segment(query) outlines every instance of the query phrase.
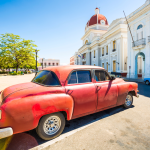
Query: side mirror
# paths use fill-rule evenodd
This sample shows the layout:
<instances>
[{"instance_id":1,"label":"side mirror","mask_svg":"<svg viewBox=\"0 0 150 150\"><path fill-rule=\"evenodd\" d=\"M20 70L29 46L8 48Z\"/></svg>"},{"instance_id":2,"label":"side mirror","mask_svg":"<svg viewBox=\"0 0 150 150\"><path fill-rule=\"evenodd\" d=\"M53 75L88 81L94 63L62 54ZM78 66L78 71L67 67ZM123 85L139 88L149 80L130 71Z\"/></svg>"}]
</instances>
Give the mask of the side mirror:
<instances>
[{"instance_id":1,"label":"side mirror","mask_svg":"<svg viewBox=\"0 0 150 150\"><path fill-rule=\"evenodd\" d=\"M111 76L111 80L115 80L115 77L113 76Z\"/></svg>"}]
</instances>

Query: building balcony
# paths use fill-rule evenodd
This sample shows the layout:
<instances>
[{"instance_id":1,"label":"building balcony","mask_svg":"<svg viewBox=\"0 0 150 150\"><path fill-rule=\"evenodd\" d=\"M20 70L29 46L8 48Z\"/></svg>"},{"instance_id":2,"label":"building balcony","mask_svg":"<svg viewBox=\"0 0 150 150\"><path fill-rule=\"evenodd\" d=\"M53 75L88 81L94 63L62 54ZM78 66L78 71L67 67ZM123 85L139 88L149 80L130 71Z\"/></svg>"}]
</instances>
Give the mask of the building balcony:
<instances>
[{"instance_id":1,"label":"building balcony","mask_svg":"<svg viewBox=\"0 0 150 150\"><path fill-rule=\"evenodd\" d=\"M148 36L148 42L150 42L150 36Z\"/></svg>"},{"instance_id":2,"label":"building balcony","mask_svg":"<svg viewBox=\"0 0 150 150\"><path fill-rule=\"evenodd\" d=\"M141 48L145 46L146 44L146 38L145 38L138 40L132 43L132 47L134 48L135 47Z\"/></svg>"},{"instance_id":3,"label":"building balcony","mask_svg":"<svg viewBox=\"0 0 150 150\"><path fill-rule=\"evenodd\" d=\"M117 49L113 49L112 52L115 52L116 50Z\"/></svg>"}]
</instances>

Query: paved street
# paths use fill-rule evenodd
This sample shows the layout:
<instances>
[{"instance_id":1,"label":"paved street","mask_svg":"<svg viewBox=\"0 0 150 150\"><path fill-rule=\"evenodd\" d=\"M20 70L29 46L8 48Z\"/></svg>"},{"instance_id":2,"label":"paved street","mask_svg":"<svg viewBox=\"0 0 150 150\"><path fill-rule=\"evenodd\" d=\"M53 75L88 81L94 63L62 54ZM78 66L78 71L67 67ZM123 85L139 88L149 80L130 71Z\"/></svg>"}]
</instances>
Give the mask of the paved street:
<instances>
[{"instance_id":1,"label":"paved street","mask_svg":"<svg viewBox=\"0 0 150 150\"><path fill-rule=\"evenodd\" d=\"M129 109L125 109L121 106L80 118L67 122L64 132L60 136L53 140L49 141L44 141L37 136L35 130L29 131L24 133L13 135L12 137L0 140L0 149L7 149L14 150L18 150L22 149L23 150L32 148L34 150L44 149L51 150L71 150L69 149L76 150L90 150L88 149L97 150L115 150L129 149L138 150L150 150L150 108L149 110L150 104L150 87L142 83L139 83L139 91L140 97L138 98L134 97L133 107ZM35 74L30 74L32 75L0 77L0 90L1 90L13 84L31 81Z\"/></svg>"}]
</instances>

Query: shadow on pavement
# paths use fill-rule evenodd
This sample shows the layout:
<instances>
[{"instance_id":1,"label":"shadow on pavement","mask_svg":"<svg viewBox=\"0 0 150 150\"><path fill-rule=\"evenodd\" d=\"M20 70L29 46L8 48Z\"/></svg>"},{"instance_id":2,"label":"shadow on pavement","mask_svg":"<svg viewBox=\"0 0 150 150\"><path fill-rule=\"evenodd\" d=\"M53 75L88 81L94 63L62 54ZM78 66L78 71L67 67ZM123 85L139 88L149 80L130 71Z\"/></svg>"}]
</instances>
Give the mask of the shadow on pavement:
<instances>
[{"instance_id":1,"label":"shadow on pavement","mask_svg":"<svg viewBox=\"0 0 150 150\"><path fill-rule=\"evenodd\" d=\"M138 87L139 93L138 94L145 96L150 98L150 85L146 85L143 83L138 83ZM140 98L140 97L139 96L139 98Z\"/></svg>"},{"instance_id":2,"label":"shadow on pavement","mask_svg":"<svg viewBox=\"0 0 150 150\"><path fill-rule=\"evenodd\" d=\"M24 133L22 133L16 134L11 137L9 137L5 139L1 139L0 142L2 145L3 143L2 150L27 150L31 148L35 147L41 144L43 144L48 141L45 141L38 137L38 135L36 133L35 128L34 130L28 131ZM126 109L121 106L120 106L113 108L103 111L93 114L79 118L70 121L66 121L66 125L64 130L62 134L69 132L84 126L95 122L102 119L120 112L126 110ZM133 106L129 109L131 109L135 106ZM3 141L4 143L1 142Z\"/></svg>"},{"instance_id":3,"label":"shadow on pavement","mask_svg":"<svg viewBox=\"0 0 150 150\"><path fill-rule=\"evenodd\" d=\"M125 110L127 110L121 106L119 106L114 108L113 108L103 111L93 114L79 118L73 120L67 121L66 120L66 125L64 130L62 134L66 133L79 128L89 124L95 122L99 120L115 114ZM31 135L36 138L37 141L39 145L44 143L48 141L45 141L38 137L38 135L37 135L35 130L30 130L32 131L25 132ZM129 109L131 109L135 106L133 106Z\"/></svg>"}]
</instances>

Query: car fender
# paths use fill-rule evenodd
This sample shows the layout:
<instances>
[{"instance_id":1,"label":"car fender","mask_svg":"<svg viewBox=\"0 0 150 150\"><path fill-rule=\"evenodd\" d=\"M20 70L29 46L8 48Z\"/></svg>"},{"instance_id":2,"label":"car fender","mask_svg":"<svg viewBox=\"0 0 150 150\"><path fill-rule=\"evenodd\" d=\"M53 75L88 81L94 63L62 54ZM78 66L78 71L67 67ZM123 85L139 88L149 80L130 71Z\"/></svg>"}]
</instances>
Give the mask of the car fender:
<instances>
[{"instance_id":1,"label":"car fender","mask_svg":"<svg viewBox=\"0 0 150 150\"><path fill-rule=\"evenodd\" d=\"M135 91L135 96L137 96L137 87L138 87L137 83L131 82L123 82L125 83L121 83L117 84L118 90L118 95L117 104L118 106L124 104L126 97L129 92Z\"/></svg>"},{"instance_id":2,"label":"car fender","mask_svg":"<svg viewBox=\"0 0 150 150\"><path fill-rule=\"evenodd\" d=\"M14 100L4 104L2 107L3 110L2 115L3 119L1 123L0 121L0 126L5 127L7 127L8 126L13 128L13 132L16 133L18 133L30 130L36 128L38 125L40 118L45 115L53 113L62 111L66 112L67 116L67 120L70 120L72 116L74 106L74 102L71 96L64 93L60 93L62 94L51 94L35 96L24 97L24 98Z\"/></svg>"}]
</instances>

